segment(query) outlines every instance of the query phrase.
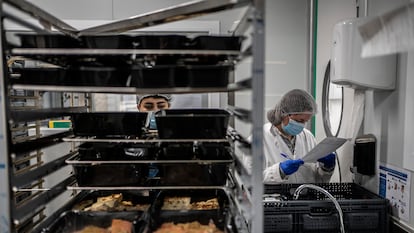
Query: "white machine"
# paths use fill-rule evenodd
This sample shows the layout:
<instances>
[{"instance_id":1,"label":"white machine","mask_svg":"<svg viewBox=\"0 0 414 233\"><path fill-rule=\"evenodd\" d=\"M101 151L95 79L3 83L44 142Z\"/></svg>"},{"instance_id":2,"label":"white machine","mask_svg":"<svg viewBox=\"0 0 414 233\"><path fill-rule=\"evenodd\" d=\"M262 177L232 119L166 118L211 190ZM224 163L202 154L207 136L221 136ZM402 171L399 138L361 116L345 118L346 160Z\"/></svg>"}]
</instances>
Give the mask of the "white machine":
<instances>
[{"instance_id":1,"label":"white machine","mask_svg":"<svg viewBox=\"0 0 414 233\"><path fill-rule=\"evenodd\" d=\"M333 47L331 57L331 82L340 85L351 87L357 89L393 90L395 87L396 76L397 72L396 69L397 55L391 55L379 57L361 58L362 39L358 31L358 26L367 21L369 18L355 18L342 21L336 24L333 31Z\"/></svg>"}]
</instances>

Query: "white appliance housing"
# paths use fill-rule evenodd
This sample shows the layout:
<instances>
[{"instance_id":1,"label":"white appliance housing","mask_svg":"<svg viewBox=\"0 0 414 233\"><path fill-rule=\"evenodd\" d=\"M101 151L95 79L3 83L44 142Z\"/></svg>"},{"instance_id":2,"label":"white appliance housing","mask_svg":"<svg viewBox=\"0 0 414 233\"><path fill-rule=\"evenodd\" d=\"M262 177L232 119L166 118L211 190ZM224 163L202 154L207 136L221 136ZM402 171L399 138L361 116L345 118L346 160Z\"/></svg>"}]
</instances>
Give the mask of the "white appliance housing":
<instances>
[{"instance_id":1,"label":"white appliance housing","mask_svg":"<svg viewBox=\"0 0 414 233\"><path fill-rule=\"evenodd\" d=\"M333 35L333 47L331 57L331 71L330 78L332 83L357 89L393 90L395 87L397 72L397 55L390 55L378 57L361 58L362 39L358 31L358 27L369 18L355 18L341 21L334 26Z\"/></svg>"}]
</instances>

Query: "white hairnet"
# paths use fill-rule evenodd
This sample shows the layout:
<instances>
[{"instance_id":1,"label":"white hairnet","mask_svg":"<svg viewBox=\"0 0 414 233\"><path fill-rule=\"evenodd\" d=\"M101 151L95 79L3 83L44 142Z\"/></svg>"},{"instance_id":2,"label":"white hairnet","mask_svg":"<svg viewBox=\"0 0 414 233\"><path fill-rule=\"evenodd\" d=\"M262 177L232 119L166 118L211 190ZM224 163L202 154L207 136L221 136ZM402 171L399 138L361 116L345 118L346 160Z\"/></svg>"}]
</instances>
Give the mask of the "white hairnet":
<instances>
[{"instance_id":1,"label":"white hairnet","mask_svg":"<svg viewBox=\"0 0 414 233\"><path fill-rule=\"evenodd\" d=\"M298 89L294 89L286 93L276 105L274 109L267 111L267 118L272 124L277 125L281 123L283 118L284 117L290 114L311 114L313 115L317 113L317 105L313 97L307 92L303 90Z\"/></svg>"},{"instance_id":2,"label":"white hairnet","mask_svg":"<svg viewBox=\"0 0 414 233\"><path fill-rule=\"evenodd\" d=\"M137 105L139 105L143 99L150 97L159 98L163 98L169 102L173 101L172 100L172 96L168 94L144 94L140 95L137 95L136 101L137 99Z\"/></svg>"}]
</instances>

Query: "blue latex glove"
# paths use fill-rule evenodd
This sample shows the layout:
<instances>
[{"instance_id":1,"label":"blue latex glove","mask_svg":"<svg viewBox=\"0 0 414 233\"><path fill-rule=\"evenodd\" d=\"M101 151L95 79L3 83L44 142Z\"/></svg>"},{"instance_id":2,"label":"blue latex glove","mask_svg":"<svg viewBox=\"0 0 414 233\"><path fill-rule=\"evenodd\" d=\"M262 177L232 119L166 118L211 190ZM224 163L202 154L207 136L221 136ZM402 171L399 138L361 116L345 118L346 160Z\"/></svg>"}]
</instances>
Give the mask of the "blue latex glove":
<instances>
[{"instance_id":1,"label":"blue latex glove","mask_svg":"<svg viewBox=\"0 0 414 233\"><path fill-rule=\"evenodd\" d=\"M329 169L334 167L335 165L336 154L335 153L331 153L327 155L328 156L323 157L318 160L317 161L322 163L324 167L325 168Z\"/></svg>"},{"instance_id":2,"label":"blue latex glove","mask_svg":"<svg viewBox=\"0 0 414 233\"><path fill-rule=\"evenodd\" d=\"M280 168L282 172L286 175L290 175L297 171L302 164L304 164L304 161L300 159L296 159L298 160L287 160L283 162L280 163Z\"/></svg>"}]
</instances>

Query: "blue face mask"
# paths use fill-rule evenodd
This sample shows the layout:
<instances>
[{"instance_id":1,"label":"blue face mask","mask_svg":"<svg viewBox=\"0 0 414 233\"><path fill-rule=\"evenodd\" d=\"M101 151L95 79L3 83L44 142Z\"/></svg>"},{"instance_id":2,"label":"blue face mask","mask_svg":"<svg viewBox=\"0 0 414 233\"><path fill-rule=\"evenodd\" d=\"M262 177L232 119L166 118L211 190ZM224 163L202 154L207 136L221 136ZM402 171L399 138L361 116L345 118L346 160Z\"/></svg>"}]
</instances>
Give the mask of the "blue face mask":
<instances>
[{"instance_id":1,"label":"blue face mask","mask_svg":"<svg viewBox=\"0 0 414 233\"><path fill-rule=\"evenodd\" d=\"M148 114L152 114L150 115L149 124L149 129L155 129L153 130L157 129L156 121L155 117L155 113L154 112L152 112Z\"/></svg>"},{"instance_id":2,"label":"blue face mask","mask_svg":"<svg viewBox=\"0 0 414 233\"><path fill-rule=\"evenodd\" d=\"M301 123L289 118L289 123L287 125L283 125L282 123L282 127L285 132L293 136L295 136L302 132L305 125L304 123Z\"/></svg>"}]
</instances>

